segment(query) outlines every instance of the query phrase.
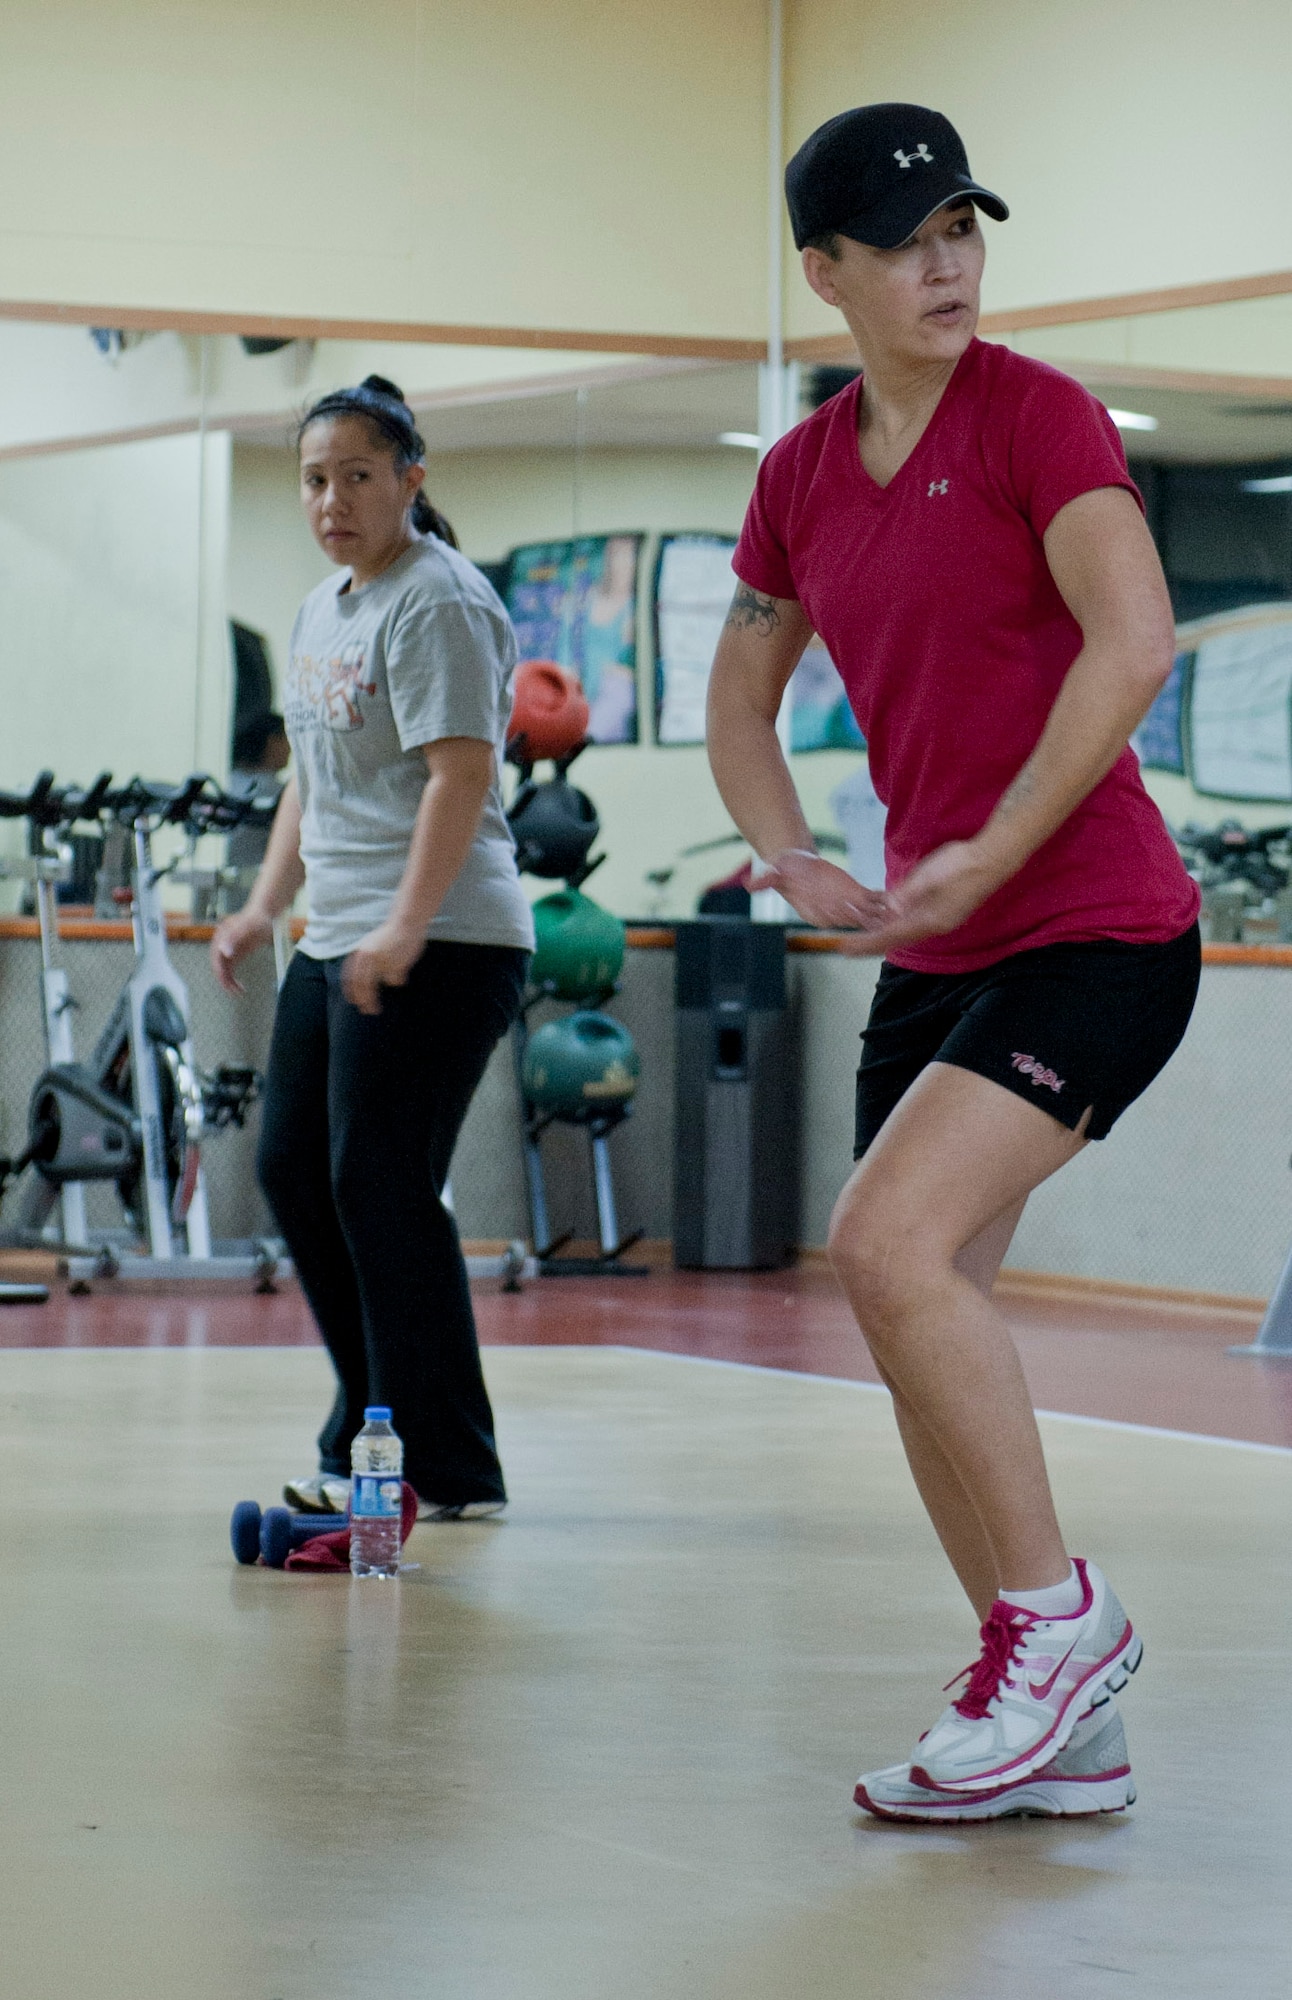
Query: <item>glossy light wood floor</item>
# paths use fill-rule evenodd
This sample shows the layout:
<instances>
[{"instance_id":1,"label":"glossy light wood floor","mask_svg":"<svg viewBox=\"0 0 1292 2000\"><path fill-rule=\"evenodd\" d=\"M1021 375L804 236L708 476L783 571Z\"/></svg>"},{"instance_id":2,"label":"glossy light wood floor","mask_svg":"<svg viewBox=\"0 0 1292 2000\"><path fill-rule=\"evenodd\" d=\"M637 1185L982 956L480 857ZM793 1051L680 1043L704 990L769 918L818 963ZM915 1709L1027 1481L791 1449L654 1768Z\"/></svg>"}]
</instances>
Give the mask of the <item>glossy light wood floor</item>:
<instances>
[{"instance_id":1,"label":"glossy light wood floor","mask_svg":"<svg viewBox=\"0 0 1292 2000\"><path fill-rule=\"evenodd\" d=\"M1156 2000L1273 2000L1289 1991L1292 1781L1287 1692L1292 1630L1292 1458L1281 1452L1046 1419L1045 1437L1073 1544L1107 1564L1146 1638L1147 1660L1123 1704L1142 1797L1124 1819L921 1831L863 1822L849 1806L855 1772L900 1754L941 1705L940 1687L974 1650L971 1627L913 1498L883 1394L864 1388L618 1349L495 1347L486 1357L514 1499L506 1523L417 1529L408 1551L422 1567L393 1586L235 1570L224 1537L229 1504L305 1467L328 1382L323 1354L307 1347L7 1352L0 1366L0 1486L6 1529L0 1656L0 1990L23 2000L349 2000L379 1992L437 2000L1021 2000L1095 2000L1129 1991Z\"/></svg>"}]
</instances>

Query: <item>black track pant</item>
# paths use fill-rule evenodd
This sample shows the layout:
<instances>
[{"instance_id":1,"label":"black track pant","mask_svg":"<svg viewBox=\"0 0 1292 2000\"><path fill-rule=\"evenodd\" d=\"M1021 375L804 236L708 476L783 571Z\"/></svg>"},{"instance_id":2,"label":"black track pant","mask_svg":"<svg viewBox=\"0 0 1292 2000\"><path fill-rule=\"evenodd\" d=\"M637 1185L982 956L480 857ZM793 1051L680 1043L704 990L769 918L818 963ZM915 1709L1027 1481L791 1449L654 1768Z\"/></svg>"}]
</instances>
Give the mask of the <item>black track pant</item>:
<instances>
[{"instance_id":1,"label":"black track pant","mask_svg":"<svg viewBox=\"0 0 1292 2000\"><path fill-rule=\"evenodd\" d=\"M321 1470L348 1477L350 1445L368 1403L389 1404L405 1449L405 1475L423 1498L445 1504L505 1497L466 1276L455 1224L440 1200L457 1135L491 1052L518 1012L528 957L520 949L431 941L403 988L383 990L381 1014L367 1017L346 1001L339 985L343 961L294 956L279 998L269 1058L258 1160L259 1176L336 1369L339 1392L319 1439Z\"/></svg>"}]
</instances>

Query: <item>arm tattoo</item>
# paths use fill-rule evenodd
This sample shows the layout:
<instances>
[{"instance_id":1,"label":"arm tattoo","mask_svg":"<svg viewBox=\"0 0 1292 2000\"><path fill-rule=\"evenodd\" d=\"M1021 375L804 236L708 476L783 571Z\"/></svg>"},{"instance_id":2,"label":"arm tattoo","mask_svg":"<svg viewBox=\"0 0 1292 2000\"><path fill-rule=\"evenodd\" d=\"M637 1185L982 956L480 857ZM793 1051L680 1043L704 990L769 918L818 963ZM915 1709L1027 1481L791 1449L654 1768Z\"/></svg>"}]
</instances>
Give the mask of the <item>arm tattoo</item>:
<instances>
[{"instance_id":1,"label":"arm tattoo","mask_svg":"<svg viewBox=\"0 0 1292 2000\"><path fill-rule=\"evenodd\" d=\"M1029 802L1035 790L1035 775L1030 766L1026 764L1002 796L996 810L1000 816L1005 817Z\"/></svg>"},{"instance_id":2,"label":"arm tattoo","mask_svg":"<svg viewBox=\"0 0 1292 2000\"><path fill-rule=\"evenodd\" d=\"M769 638L782 621L775 598L758 593L742 582L738 584L725 622L727 627L734 630L755 630L760 637Z\"/></svg>"}]
</instances>

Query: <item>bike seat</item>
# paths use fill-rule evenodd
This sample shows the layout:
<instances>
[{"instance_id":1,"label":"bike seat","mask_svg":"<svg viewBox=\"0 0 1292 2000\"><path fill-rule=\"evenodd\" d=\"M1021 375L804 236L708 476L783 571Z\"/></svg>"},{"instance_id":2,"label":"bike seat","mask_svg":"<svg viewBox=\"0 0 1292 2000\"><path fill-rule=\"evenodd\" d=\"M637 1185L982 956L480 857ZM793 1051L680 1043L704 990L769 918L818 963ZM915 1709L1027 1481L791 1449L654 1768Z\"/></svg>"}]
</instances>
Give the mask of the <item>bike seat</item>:
<instances>
[{"instance_id":1,"label":"bike seat","mask_svg":"<svg viewBox=\"0 0 1292 2000\"><path fill-rule=\"evenodd\" d=\"M146 996L143 1009L143 1024L146 1035L154 1043L179 1049L187 1039L187 1025L176 1001L168 989L158 986L151 989Z\"/></svg>"}]
</instances>

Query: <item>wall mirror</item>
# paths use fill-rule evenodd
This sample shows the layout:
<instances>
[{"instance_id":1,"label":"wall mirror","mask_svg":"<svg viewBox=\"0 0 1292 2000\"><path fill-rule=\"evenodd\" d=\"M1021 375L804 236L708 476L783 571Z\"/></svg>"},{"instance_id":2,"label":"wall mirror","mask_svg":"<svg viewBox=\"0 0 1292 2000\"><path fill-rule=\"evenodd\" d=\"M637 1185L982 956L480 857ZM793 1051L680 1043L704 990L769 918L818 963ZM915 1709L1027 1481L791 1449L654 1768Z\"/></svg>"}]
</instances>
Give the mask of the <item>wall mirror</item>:
<instances>
[{"instance_id":1,"label":"wall mirror","mask_svg":"<svg viewBox=\"0 0 1292 2000\"><path fill-rule=\"evenodd\" d=\"M701 892L746 859L705 771L699 724L708 659L731 585L729 557L758 464L758 369L750 364L520 349L134 332L0 320L0 574L6 594L10 723L0 749L0 784L21 790L59 747L59 778L85 779L101 768L175 779L196 767L227 775L240 722L278 706L296 605L329 568L300 515L292 440L297 415L317 394L375 370L400 382L417 412L428 445L428 490L509 603L527 655L557 658L585 678L597 739L578 765L604 825L596 894L626 917L687 915ZM993 334L1076 374L1115 412L1169 576L1181 632L1178 673L1139 741L1151 787L1173 823L1273 825L1292 816L1292 298L1280 297ZM862 749L825 657L808 659L795 686L791 728L798 777L814 829L839 838L837 789L862 762ZM805 411L847 377L843 370L803 363L797 401Z\"/></svg>"}]
</instances>

